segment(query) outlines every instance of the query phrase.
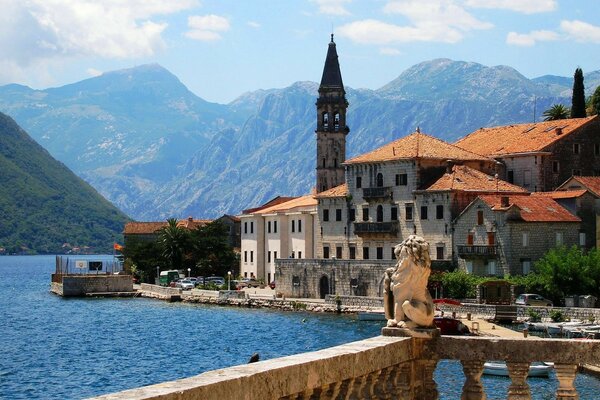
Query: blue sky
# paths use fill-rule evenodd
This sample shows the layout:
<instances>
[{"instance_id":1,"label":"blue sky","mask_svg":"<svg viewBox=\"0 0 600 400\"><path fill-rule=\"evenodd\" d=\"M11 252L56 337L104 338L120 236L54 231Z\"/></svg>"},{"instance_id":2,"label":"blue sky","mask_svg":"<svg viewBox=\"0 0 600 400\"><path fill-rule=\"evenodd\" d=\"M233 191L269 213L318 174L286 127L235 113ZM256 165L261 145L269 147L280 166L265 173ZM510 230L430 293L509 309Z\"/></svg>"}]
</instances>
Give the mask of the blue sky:
<instances>
[{"instance_id":1,"label":"blue sky","mask_svg":"<svg viewBox=\"0 0 600 400\"><path fill-rule=\"evenodd\" d=\"M225 103L248 91L284 87L301 80L319 81L330 35L334 31L345 85L357 88L377 89L395 78L406 69L417 63L441 57L481 63L485 65L510 65L529 78L547 74L571 76L577 66L586 71L600 70L600 4L596 0L150 0L0 0L3 11L0 16L0 84L19 83L38 88L64 85L108 71L149 63L159 63L178 76L189 89L206 100Z\"/></svg>"}]
</instances>

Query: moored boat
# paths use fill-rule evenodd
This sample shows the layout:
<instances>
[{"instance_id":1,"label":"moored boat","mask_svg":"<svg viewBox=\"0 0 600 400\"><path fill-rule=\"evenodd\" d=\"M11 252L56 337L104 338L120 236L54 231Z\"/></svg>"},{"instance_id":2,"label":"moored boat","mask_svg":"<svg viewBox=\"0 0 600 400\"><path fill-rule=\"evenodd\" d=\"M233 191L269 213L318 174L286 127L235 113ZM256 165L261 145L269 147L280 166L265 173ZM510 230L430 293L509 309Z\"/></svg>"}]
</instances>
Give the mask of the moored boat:
<instances>
[{"instance_id":1,"label":"moored boat","mask_svg":"<svg viewBox=\"0 0 600 400\"><path fill-rule=\"evenodd\" d=\"M489 375L502 376L509 376L508 368L505 362L497 361L490 362L485 362L484 367L483 374ZM541 363L532 363L529 368L529 372L528 377L548 377L551 370L552 370L553 366L552 364L540 362Z\"/></svg>"}]
</instances>

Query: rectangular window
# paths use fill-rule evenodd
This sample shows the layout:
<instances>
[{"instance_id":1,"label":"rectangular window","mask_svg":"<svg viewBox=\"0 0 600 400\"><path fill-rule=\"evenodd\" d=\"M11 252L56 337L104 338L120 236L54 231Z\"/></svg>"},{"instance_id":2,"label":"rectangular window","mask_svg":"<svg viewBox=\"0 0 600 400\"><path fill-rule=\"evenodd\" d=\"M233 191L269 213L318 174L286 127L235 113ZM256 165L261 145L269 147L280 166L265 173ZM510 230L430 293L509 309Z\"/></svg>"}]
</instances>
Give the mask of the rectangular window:
<instances>
[{"instance_id":1,"label":"rectangular window","mask_svg":"<svg viewBox=\"0 0 600 400\"><path fill-rule=\"evenodd\" d=\"M428 206L421 206L420 211L421 209L420 215L420 219L423 220L427 220L428 218Z\"/></svg>"},{"instance_id":2,"label":"rectangular window","mask_svg":"<svg viewBox=\"0 0 600 400\"><path fill-rule=\"evenodd\" d=\"M529 259L521 259L522 270L522 274L525 275L530 273L531 271L531 260Z\"/></svg>"},{"instance_id":3,"label":"rectangular window","mask_svg":"<svg viewBox=\"0 0 600 400\"><path fill-rule=\"evenodd\" d=\"M407 184L407 174L405 173L403 174L396 174L395 178L396 182L396 186L406 186Z\"/></svg>"},{"instance_id":4,"label":"rectangular window","mask_svg":"<svg viewBox=\"0 0 600 400\"><path fill-rule=\"evenodd\" d=\"M556 245L559 246L563 245L563 233L561 232L556 232L555 236L556 240Z\"/></svg>"},{"instance_id":5,"label":"rectangular window","mask_svg":"<svg viewBox=\"0 0 600 400\"><path fill-rule=\"evenodd\" d=\"M413 218L413 205L411 204L406 204L405 207L405 219L408 220L412 220Z\"/></svg>"},{"instance_id":6,"label":"rectangular window","mask_svg":"<svg viewBox=\"0 0 600 400\"><path fill-rule=\"evenodd\" d=\"M329 211L328 209L324 209L323 212L323 221L329 221Z\"/></svg>"},{"instance_id":7,"label":"rectangular window","mask_svg":"<svg viewBox=\"0 0 600 400\"><path fill-rule=\"evenodd\" d=\"M298 257L299 259L302 258L302 252L300 251L298 251Z\"/></svg>"},{"instance_id":8,"label":"rectangular window","mask_svg":"<svg viewBox=\"0 0 600 400\"><path fill-rule=\"evenodd\" d=\"M443 260L444 258L444 246L437 246L436 249L436 259L439 260Z\"/></svg>"},{"instance_id":9,"label":"rectangular window","mask_svg":"<svg viewBox=\"0 0 600 400\"><path fill-rule=\"evenodd\" d=\"M581 247L585 247L586 245L586 233L584 232L579 232L579 244Z\"/></svg>"},{"instance_id":10,"label":"rectangular window","mask_svg":"<svg viewBox=\"0 0 600 400\"><path fill-rule=\"evenodd\" d=\"M363 216L362 220L364 221L368 221L369 219L369 209L367 208L363 208L362 211Z\"/></svg>"},{"instance_id":11,"label":"rectangular window","mask_svg":"<svg viewBox=\"0 0 600 400\"><path fill-rule=\"evenodd\" d=\"M444 217L444 206L442 205L437 205L436 208L436 219L443 219Z\"/></svg>"},{"instance_id":12,"label":"rectangular window","mask_svg":"<svg viewBox=\"0 0 600 400\"><path fill-rule=\"evenodd\" d=\"M482 225L484 222L484 217L483 212L482 210L478 210L477 213L477 225Z\"/></svg>"},{"instance_id":13,"label":"rectangular window","mask_svg":"<svg viewBox=\"0 0 600 400\"><path fill-rule=\"evenodd\" d=\"M250 251L250 262L253 263L253 251Z\"/></svg>"},{"instance_id":14,"label":"rectangular window","mask_svg":"<svg viewBox=\"0 0 600 400\"><path fill-rule=\"evenodd\" d=\"M392 206L394 207L391 207L391 220L393 221L398 220L398 208L396 206Z\"/></svg>"},{"instance_id":15,"label":"rectangular window","mask_svg":"<svg viewBox=\"0 0 600 400\"><path fill-rule=\"evenodd\" d=\"M362 177L358 176L356 178L356 188L362 188Z\"/></svg>"},{"instance_id":16,"label":"rectangular window","mask_svg":"<svg viewBox=\"0 0 600 400\"><path fill-rule=\"evenodd\" d=\"M369 258L369 247L363 247L363 258L364 260L368 260Z\"/></svg>"},{"instance_id":17,"label":"rectangular window","mask_svg":"<svg viewBox=\"0 0 600 400\"><path fill-rule=\"evenodd\" d=\"M328 246L324 246L323 249L323 258L328 259L329 257L329 248Z\"/></svg>"},{"instance_id":18,"label":"rectangular window","mask_svg":"<svg viewBox=\"0 0 600 400\"><path fill-rule=\"evenodd\" d=\"M352 259L356 259L356 247L349 247L349 258Z\"/></svg>"},{"instance_id":19,"label":"rectangular window","mask_svg":"<svg viewBox=\"0 0 600 400\"><path fill-rule=\"evenodd\" d=\"M295 220L292 220L291 223L291 232L294 233L295 231Z\"/></svg>"},{"instance_id":20,"label":"rectangular window","mask_svg":"<svg viewBox=\"0 0 600 400\"><path fill-rule=\"evenodd\" d=\"M466 271L468 274L472 274L473 272L473 262L469 260L470 261L466 261L466 266L465 264L466 270Z\"/></svg>"},{"instance_id":21,"label":"rectangular window","mask_svg":"<svg viewBox=\"0 0 600 400\"><path fill-rule=\"evenodd\" d=\"M268 263L271 263L271 251L268 251L267 256L268 254Z\"/></svg>"},{"instance_id":22,"label":"rectangular window","mask_svg":"<svg viewBox=\"0 0 600 400\"><path fill-rule=\"evenodd\" d=\"M474 237L472 233L469 233L467 237L467 245L473 245L474 243Z\"/></svg>"},{"instance_id":23,"label":"rectangular window","mask_svg":"<svg viewBox=\"0 0 600 400\"><path fill-rule=\"evenodd\" d=\"M391 250L391 259L394 260L396 258L395 253L395 247L392 247Z\"/></svg>"},{"instance_id":24,"label":"rectangular window","mask_svg":"<svg viewBox=\"0 0 600 400\"><path fill-rule=\"evenodd\" d=\"M302 231L302 220L298 220L298 232L301 233Z\"/></svg>"},{"instance_id":25,"label":"rectangular window","mask_svg":"<svg viewBox=\"0 0 600 400\"><path fill-rule=\"evenodd\" d=\"M356 211L353 207L351 210L350 208L350 221L355 221L356 217Z\"/></svg>"},{"instance_id":26,"label":"rectangular window","mask_svg":"<svg viewBox=\"0 0 600 400\"><path fill-rule=\"evenodd\" d=\"M341 246L337 246L336 249L336 258L338 259L342 259L342 248Z\"/></svg>"},{"instance_id":27,"label":"rectangular window","mask_svg":"<svg viewBox=\"0 0 600 400\"><path fill-rule=\"evenodd\" d=\"M271 233L271 221L268 221L268 225L267 223L268 229L268 233Z\"/></svg>"},{"instance_id":28,"label":"rectangular window","mask_svg":"<svg viewBox=\"0 0 600 400\"><path fill-rule=\"evenodd\" d=\"M273 232L276 233L277 233L277 223L278 225L277 221L274 221L273 223L274 227Z\"/></svg>"},{"instance_id":29,"label":"rectangular window","mask_svg":"<svg viewBox=\"0 0 600 400\"><path fill-rule=\"evenodd\" d=\"M276 260L277 258L277 251L272 252L274 253L273 256L273 260Z\"/></svg>"},{"instance_id":30,"label":"rectangular window","mask_svg":"<svg viewBox=\"0 0 600 400\"><path fill-rule=\"evenodd\" d=\"M379 260L383 259L383 247L377 247L376 250L376 258Z\"/></svg>"},{"instance_id":31,"label":"rectangular window","mask_svg":"<svg viewBox=\"0 0 600 400\"><path fill-rule=\"evenodd\" d=\"M495 233L493 232L489 232L487 233L488 239L488 245L492 246L495 245Z\"/></svg>"},{"instance_id":32,"label":"rectangular window","mask_svg":"<svg viewBox=\"0 0 600 400\"><path fill-rule=\"evenodd\" d=\"M560 166L559 161L552 161L552 172L555 173L559 173L560 171Z\"/></svg>"},{"instance_id":33,"label":"rectangular window","mask_svg":"<svg viewBox=\"0 0 600 400\"><path fill-rule=\"evenodd\" d=\"M341 221L342 219L342 209L336 209L336 221Z\"/></svg>"},{"instance_id":34,"label":"rectangular window","mask_svg":"<svg viewBox=\"0 0 600 400\"><path fill-rule=\"evenodd\" d=\"M248 254L247 253L249 252L245 251L244 252L244 262L246 263L248 260L248 256L247 258Z\"/></svg>"},{"instance_id":35,"label":"rectangular window","mask_svg":"<svg viewBox=\"0 0 600 400\"><path fill-rule=\"evenodd\" d=\"M491 275L496 275L496 263L494 260L490 260L489 262L488 260L488 274Z\"/></svg>"},{"instance_id":36,"label":"rectangular window","mask_svg":"<svg viewBox=\"0 0 600 400\"><path fill-rule=\"evenodd\" d=\"M514 171L512 170L508 170L507 173L507 181L510 183L514 183Z\"/></svg>"},{"instance_id":37,"label":"rectangular window","mask_svg":"<svg viewBox=\"0 0 600 400\"><path fill-rule=\"evenodd\" d=\"M253 234L254 230L254 223L252 222L250 222L250 233Z\"/></svg>"},{"instance_id":38,"label":"rectangular window","mask_svg":"<svg viewBox=\"0 0 600 400\"><path fill-rule=\"evenodd\" d=\"M244 272L244 277L247 278L248 277L248 273L246 272Z\"/></svg>"},{"instance_id":39,"label":"rectangular window","mask_svg":"<svg viewBox=\"0 0 600 400\"><path fill-rule=\"evenodd\" d=\"M244 234L247 234L248 232L248 223L246 222L244 222Z\"/></svg>"},{"instance_id":40,"label":"rectangular window","mask_svg":"<svg viewBox=\"0 0 600 400\"><path fill-rule=\"evenodd\" d=\"M580 152L580 147L579 143L573 143L573 153L575 154L579 154Z\"/></svg>"},{"instance_id":41,"label":"rectangular window","mask_svg":"<svg viewBox=\"0 0 600 400\"><path fill-rule=\"evenodd\" d=\"M522 235L522 246L525 247L529 247L529 232L523 232Z\"/></svg>"}]
</instances>

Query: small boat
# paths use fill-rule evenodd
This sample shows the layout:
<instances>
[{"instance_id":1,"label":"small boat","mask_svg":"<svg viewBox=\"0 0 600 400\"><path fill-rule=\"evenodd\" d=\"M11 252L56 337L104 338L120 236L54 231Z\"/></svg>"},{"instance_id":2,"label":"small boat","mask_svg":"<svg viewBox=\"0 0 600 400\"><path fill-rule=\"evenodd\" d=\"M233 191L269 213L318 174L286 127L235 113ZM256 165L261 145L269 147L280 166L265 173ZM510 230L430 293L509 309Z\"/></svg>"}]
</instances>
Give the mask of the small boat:
<instances>
[{"instance_id":1,"label":"small boat","mask_svg":"<svg viewBox=\"0 0 600 400\"><path fill-rule=\"evenodd\" d=\"M441 335L469 335L470 331L468 327L461 321L455 318L438 316L434 318L434 323L438 329L439 327Z\"/></svg>"},{"instance_id":2,"label":"small boat","mask_svg":"<svg viewBox=\"0 0 600 400\"><path fill-rule=\"evenodd\" d=\"M497 361L490 362L485 362L484 367L483 374L489 375L502 376L509 376L508 368L505 362ZM553 368L553 365L549 363L535 362L530 365L528 377L548 377L550 372Z\"/></svg>"},{"instance_id":3,"label":"small boat","mask_svg":"<svg viewBox=\"0 0 600 400\"><path fill-rule=\"evenodd\" d=\"M358 320L363 321L384 321L386 320L384 312L376 311L365 311L363 312L358 312L357 316Z\"/></svg>"}]
</instances>

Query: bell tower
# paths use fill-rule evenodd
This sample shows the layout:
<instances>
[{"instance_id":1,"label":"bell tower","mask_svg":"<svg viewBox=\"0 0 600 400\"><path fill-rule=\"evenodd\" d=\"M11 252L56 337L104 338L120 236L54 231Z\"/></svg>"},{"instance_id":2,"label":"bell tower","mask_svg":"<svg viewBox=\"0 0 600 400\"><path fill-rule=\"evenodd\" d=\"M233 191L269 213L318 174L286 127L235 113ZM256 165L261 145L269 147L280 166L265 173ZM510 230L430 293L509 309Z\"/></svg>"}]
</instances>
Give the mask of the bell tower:
<instances>
[{"instance_id":1,"label":"bell tower","mask_svg":"<svg viewBox=\"0 0 600 400\"><path fill-rule=\"evenodd\" d=\"M336 48L332 33L326 58L321 81L318 92L319 96L316 103L317 115L317 126L316 131L317 141L316 192L318 193L345 183L344 168L342 164L345 160L346 150L346 135L350 132L346 122L346 113L348 104L340 70Z\"/></svg>"}]
</instances>

